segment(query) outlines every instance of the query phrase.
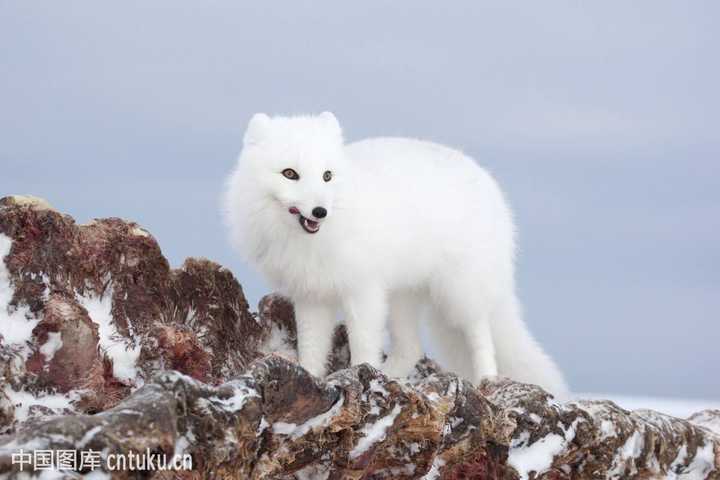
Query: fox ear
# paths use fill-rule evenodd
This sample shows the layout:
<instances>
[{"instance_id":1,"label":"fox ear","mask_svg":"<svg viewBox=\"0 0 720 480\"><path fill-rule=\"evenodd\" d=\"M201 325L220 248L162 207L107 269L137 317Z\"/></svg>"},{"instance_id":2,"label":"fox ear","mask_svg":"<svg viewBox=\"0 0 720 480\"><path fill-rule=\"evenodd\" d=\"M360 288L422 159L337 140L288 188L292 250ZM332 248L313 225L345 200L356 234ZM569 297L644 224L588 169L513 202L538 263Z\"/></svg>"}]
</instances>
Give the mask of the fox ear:
<instances>
[{"instance_id":1,"label":"fox ear","mask_svg":"<svg viewBox=\"0 0 720 480\"><path fill-rule=\"evenodd\" d=\"M244 138L244 142L246 145L257 144L261 142L265 136L269 128L271 121L270 117L264 113L255 113L251 119L246 130Z\"/></svg>"},{"instance_id":2,"label":"fox ear","mask_svg":"<svg viewBox=\"0 0 720 480\"><path fill-rule=\"evenodd\" d=\"M318 118L328 127L335 132L340 136L342 135L342 130L338 121L334 114L328 111L325 111L318 115Z\"/></svg>"}]
</instances>

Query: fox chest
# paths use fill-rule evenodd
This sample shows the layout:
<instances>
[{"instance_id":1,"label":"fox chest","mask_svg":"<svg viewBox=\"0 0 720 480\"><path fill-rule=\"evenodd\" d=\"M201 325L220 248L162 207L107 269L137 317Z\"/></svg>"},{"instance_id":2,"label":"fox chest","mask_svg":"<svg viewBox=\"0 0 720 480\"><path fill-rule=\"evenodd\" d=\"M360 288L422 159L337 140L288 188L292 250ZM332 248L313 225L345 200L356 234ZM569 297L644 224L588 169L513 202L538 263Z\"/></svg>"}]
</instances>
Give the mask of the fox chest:
<instances>
[{"instance_id":1,"label":"fox chest","mask_svg":"<svg viewBox=\"0 0 720 480\"><path fill-rule=\"evenodd\" d=\"M367 277L366 269L352 261L348 261L340 257L334 252L320 252L289 249L264 258L259 267L274 287L292 296L338 297L361 278Z\"/></svg>"}]
</instances>

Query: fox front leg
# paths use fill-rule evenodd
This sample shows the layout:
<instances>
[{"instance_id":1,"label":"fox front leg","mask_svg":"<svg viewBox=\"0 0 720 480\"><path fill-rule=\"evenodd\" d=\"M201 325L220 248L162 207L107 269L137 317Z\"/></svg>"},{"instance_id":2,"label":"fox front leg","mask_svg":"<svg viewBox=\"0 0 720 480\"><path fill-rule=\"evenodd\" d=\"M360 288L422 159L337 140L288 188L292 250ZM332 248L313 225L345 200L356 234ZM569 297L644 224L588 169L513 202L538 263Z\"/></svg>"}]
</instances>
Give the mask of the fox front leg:
<instances>
[{"instance_id":1,"label":"fox front leg","mask_svg":"<svg viewBox=\"0 0 720 480\"><path fill-rule=\"evenodd\" d=\"M321 303L302 301L295 301L295 313L297 329L298 353L300 365L313 375L320 377L326 376L328 356L331 350L333 334L336 323L336 311L333 306Z\"/></svg>"},{"instance_id":2,"label":"fox front leg","mask_svg":"<svg viewBox=\"0 0 720 480\"><path fill-rule=\"evenodd\" d=\"M352 365L367 363L376 368L380 368L382 357L382 351L383 335L388 306L386 296L380 288L368 288L349 295L345 301L346 319Z\"/></svg>"}]
</instances>

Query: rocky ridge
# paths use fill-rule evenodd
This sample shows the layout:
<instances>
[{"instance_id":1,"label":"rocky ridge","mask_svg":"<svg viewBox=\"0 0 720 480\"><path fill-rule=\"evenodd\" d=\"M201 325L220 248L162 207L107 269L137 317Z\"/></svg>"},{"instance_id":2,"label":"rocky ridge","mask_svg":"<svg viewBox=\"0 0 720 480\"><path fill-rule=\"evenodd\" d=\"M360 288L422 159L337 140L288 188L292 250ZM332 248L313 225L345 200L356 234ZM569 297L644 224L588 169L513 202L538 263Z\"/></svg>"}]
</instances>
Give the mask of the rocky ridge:
<instances>
[{"instance_id":1,"label":"rocky ridge","mask_svg":"<svg viewBox=\"0 0 720 480\"><path fill-rule=\"evenodd\" d=\"M323 380L311 376L295 363L295 330L292 304L277 294L263 298L256 314L252 314L238 282L228 270L206 259L188 259L179 269L171 269L151 234L136 224L111 217L80 226L41 199L14 196L0 199L0 478L27 478L31 465L19 471L17 452L37 450L89 450L100 452L103 460L97 470L79 466L47 478L226 478L328 479L345 478L491 478L516 479L637 478L720 479L720 411L703 411L683 420L648 410L627 411L608 401L573 401L560 404L541 388L504 379L487 380L475 386L425 359L410 379L391 379L366 364L350 368L345 329L338 327L329 364L333 373ZM144 452L191 457L193 470L169 472L110 471L106 461L112 453Z\"/></svg>"}]
</instances>

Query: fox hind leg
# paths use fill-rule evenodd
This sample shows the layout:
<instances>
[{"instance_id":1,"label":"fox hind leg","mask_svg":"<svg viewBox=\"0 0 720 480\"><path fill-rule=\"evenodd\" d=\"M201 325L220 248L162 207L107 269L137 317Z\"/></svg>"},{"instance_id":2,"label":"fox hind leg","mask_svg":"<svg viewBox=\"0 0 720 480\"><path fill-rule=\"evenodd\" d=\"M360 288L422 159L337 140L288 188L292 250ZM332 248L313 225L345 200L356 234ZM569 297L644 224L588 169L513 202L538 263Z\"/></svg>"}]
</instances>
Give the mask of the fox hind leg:
<instances>
[{"instance_id":1,"label":"fox hind leg","mask_svg":"<svg viewBox=\"0 0 720 480\"><path fill-rule=\"evenodd\" d=\"M484 289L471 277L458 275L441 283L442 287L437 289L433 297L440 314L437 320L442 322L442 328L449 328L447 333L439 332L440 336L445 336L446 349L459 348L458 353L452 354L456 368L462 370L463 376L473 382L478 382L483 376L498 376L498 366L491 322L491 317L496 298L489 289ZM457 358L459 354L467 354L465 359ZM474 287L469 289L469 284Z\"/></svg>"},{"instance_id":2,"label":"fox hind leg","mask_svg":"<svg viewBox=\"0 0 720 480\"><path fill-rule=\"evenodd\" d=\"M427 324L430 341L429 350L429 355L437 360L443 368L464 378L472 378L473 370L471 363L470 364L471 352L464 331L452 325L437 312L429 318Z\"/></svg>"},{"instance_id":3,"label":"fox hind leg","mask_svg":"<svg viewBox=\"0 0 720 480\"><path fill-rule=\"evenodd\" d=\"M404 377L410 374L423 353L419 331L419 323L425 312L426 307L421 296L410 292L397 292L390 297L390 309L389 328L392 345L392 349L383 366L383 370L389 377Z\"/></svg>"}]
</instances>

